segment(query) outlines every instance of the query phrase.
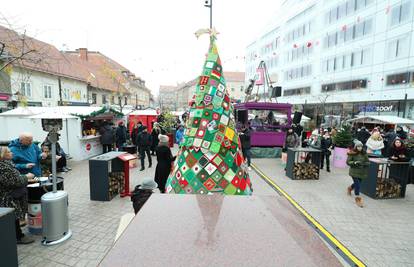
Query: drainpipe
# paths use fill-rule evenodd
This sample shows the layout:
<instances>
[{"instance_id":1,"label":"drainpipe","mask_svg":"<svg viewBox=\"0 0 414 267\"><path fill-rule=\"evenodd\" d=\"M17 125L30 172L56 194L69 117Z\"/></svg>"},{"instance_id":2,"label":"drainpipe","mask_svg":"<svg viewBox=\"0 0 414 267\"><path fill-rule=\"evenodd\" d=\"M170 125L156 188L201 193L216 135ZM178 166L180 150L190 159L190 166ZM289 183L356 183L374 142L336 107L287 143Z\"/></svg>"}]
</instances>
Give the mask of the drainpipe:
<instances>
[{"instance_id":1,"label":"drainpipe","mask_svg":"<svg viewBox=\"0 0 414 267\"><path fill-rule=\"evenodd\" d=\"M62 90L61 79L59 76L58 78L59 94L59 100L60 98L58 106L62 106L63 105L62 96Z\"/></svg>"}]
</instances>

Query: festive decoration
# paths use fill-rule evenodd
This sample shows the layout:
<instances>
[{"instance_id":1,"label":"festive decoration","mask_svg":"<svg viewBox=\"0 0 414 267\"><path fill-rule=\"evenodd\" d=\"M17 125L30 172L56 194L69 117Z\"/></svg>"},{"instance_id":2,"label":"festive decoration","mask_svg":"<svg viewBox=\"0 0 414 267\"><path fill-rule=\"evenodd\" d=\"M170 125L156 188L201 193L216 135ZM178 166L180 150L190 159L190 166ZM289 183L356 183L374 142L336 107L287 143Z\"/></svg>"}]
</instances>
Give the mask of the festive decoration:
<instances>
[{"instance_id":1,"label":"festive decoration","mask_svg":"<svg viewBox=\"0 0 414 267\"><path fill-rule=\"evenodd\" d=\"M223 73L220 59L215 42L215 36L211 36L209 52L202 73L199 78L196 88L195 100L190 107L190 115L186 125L184 141L175 161L174 168L167 181L166 188L167 193L190 194L220 193L232 195L248 195L252 194L251 184L240 148L240 141L236 131L233 116L233 108L231 104L229 95L226 89L226 83Z\"/></svg>"},{"instance_id":2,"label":"festive decoration","mask_svg":"<svg viewBox=\"0 0 414 267\"><path fill-rule=\"evenodd\" d=\"M342 31L344 31L344 33L347 29L347 25L343 25L342 27Z\"/></svg>"},{"instance_id":3,"label":"festive decoration","mask_svg":"<svg viewBox=\"0 0 414 267\"><path fill-rule=\"evenodd\" d=\"M309 49L312 45L312 43L311 42L307 42L307 46Z\"/></svg>"},{"instance_id":4,"label":"festive decoration","mask_svg":"<svg viewBox=\"0 0 414 267\"><path fill-rule=\"evenodd\" d=\"M117 117L123 117L124 115L123 113L116 110L117 109L102 107L102 109L95 111L87 115L74 113L70 115L72 115L80 118L83 120L84 120L91 117L95 117L101 114L107 113L111 112L112 113Z\"/></svg>"},{"instance_id":5,"label":"festive decoration","mask_svg":"<svg viewBox=\"0 0 414 267\"><path fill-rule=\"evenodd\" d=\"M298 48L298 45L296 44L293 45L294 48Z\"/></svg>"}]
</instances>

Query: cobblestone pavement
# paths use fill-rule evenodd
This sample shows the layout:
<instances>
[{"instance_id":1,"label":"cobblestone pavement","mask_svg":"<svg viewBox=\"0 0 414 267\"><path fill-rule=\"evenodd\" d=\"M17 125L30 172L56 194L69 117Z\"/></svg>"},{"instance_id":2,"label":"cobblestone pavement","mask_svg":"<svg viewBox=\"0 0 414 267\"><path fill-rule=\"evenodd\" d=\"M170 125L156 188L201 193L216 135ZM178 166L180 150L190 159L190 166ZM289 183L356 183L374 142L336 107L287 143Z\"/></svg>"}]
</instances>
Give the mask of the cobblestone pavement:
<instances>
[{"instance_id":1,"label":"cobblestone pavement","mask_svg":"<svg viewBox=\"0 0 414 267\"><path fill-rule=\"evenodd\" d=\"M254 159L254 164L292 197L341 242L365 263L369 266L414 266L414 185L408 185L405 199L375 200L363 195L365 207L361 209L355 205L354 198L347 196L346 189L352 182L347 169L333 169L330 174L323 170L321 171L320 180L291 180L284 175L281 159Z\"/></svg>"}]
</instances>

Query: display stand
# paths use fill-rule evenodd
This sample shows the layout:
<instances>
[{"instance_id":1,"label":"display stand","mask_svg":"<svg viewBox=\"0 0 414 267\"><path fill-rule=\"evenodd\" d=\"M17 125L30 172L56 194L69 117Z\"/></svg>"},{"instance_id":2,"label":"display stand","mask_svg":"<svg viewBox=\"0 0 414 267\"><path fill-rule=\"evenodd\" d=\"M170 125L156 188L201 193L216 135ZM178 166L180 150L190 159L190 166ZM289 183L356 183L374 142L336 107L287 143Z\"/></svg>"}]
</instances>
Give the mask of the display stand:
<instances>
[{"instance_id":1,"label":"display stand","mask_svg":"<svg viewBox=\"0 0 414 267\"><path fill-rule=\"evenodd\" d=\"M98 201L109 201L118 194L123 191L124 183L125 170L125 166L124 161L118 157L128 153L124 152L116 152L112 151L92 158L89 161L89 168L90 190L90 199Z\"/></svg>"},{"instance_id":2,"label":"display stand","mask_svg":"<svg viewBox=\"0 0 414 267\"><path fill-rule=\"evenodd\" d=\"M399 162L386 159L378 158L370 158L369 161L370 161L368 177L367 179L363 179L361 185L361 192L370 197L376 199L404 198L405 196L407 182L408 176L409 162Z\"/></svg>"},{"instance_id":3,"label":"display stand","mask_svg":"<svg viewBox=\"0 0 414 267\"><path fill-rule=\"evenodd\" d=\"M319 169L321 157L321 150L310 148L289 148L287 152L286 176L294 180L308 180L310 179L315 180L319 179Z\"/></svg>"},{"instance_id":4,"label":"display stand","mask_svg":"<svg viewBox=\"0 0 414 267\"><path fill-rule=\"evenodd\" d=\"M129 183L129 177L130 161L136 161L138 156L131 154L126 153L119 156L117 157L124 162L124 189L120 194L121 197L131 196L130 188Z\"/></svg>"}]
</instances>

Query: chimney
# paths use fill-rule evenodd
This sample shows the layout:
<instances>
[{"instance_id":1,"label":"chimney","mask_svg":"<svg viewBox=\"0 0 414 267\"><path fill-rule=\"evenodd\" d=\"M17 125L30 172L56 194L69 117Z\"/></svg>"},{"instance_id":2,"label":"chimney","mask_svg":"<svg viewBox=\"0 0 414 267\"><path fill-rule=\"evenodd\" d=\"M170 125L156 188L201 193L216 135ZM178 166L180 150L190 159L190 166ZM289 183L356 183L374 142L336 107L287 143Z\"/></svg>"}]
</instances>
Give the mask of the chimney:
<instances>
[{"instance_id":1,"label":"chimney","mask_svg":"<svg viewBox=\"0 0 414 267\"><path fill-rule=\"evenodd\" d=\"M79 48L78 50L80 59L83 60L87 61L88 59L88 52L87 48Z\"/></svg>"}]
</instances>

